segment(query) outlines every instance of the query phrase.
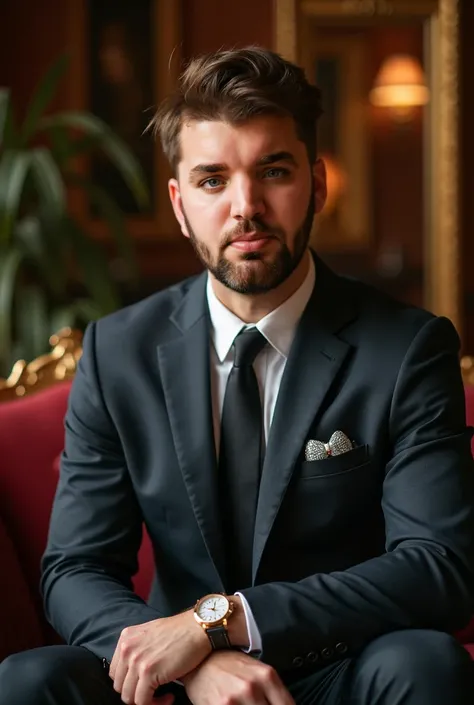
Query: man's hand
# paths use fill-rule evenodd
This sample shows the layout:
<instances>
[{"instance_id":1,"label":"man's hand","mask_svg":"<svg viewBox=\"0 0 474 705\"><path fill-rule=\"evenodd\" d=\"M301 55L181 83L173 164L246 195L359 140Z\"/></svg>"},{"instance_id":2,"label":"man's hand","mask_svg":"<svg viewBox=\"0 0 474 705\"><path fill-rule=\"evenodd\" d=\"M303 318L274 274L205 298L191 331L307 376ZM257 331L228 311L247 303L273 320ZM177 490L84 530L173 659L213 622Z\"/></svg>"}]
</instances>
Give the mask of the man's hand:
<instances>
[{"instance_id":1,"label":"man's hand","mask_svg":"<svg viewBox=\"0 0 474 705\"><path fill-rule=\"evenodd\" d=\"M194 670L182 678L187 694L193 705L295 705L293 698L283 684L275 670L269 666L240 651L216 651Z\"/></svg>"},{"instance_id":2,"label":"man's hand","mask_svg":"<svg viewBox=\"0 0 474 705\"><path fill-rule=\"evenodd\" d=\"M114 682L114 689L121 694L122 701L130 705L151 705L154 692L159 686L180 678L194 669L206 658L211 651L209 639L202 629L195 621L192 610L171 617L163 618L135 626L127 627L122 632L111 662L109 673Z\"/></svg>"}]
</instances>

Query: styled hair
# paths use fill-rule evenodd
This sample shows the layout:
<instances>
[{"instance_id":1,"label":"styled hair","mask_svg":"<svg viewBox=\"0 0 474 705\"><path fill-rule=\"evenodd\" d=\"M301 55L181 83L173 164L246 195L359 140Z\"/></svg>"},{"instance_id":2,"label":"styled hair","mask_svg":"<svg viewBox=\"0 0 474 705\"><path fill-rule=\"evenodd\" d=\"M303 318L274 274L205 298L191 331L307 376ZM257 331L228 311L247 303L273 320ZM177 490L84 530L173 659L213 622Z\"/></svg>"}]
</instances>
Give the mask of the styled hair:
<instances>
[{"instance_id":1,"label":"styled hair","mask_svg":"<svg viewBox=\"0 0 474 705\"><path fill-rule=\"evenodd\" d=\"M192 59L180 77L175 91L162 102L148 127L160 138L163 150L175 174L180 160L180 133L184 121L222 120L234 125L241 124L256 116L263 115L289 116L295 121L298 138L305 144L310 162L314 163L317 151L317 122L322 113L320 90L308 82L302 69L273 52L259 47L250 46L241 49L227 50L211 53Z\"/></svg>"}]
</instances>

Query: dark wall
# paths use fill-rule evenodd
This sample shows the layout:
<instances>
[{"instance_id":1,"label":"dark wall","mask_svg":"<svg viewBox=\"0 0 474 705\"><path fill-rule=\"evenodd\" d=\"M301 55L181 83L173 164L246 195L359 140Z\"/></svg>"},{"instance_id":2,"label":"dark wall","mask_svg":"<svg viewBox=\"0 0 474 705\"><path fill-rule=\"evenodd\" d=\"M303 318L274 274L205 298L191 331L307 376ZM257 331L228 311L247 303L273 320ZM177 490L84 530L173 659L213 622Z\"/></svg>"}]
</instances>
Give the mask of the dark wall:
<instances>
[{"instance_id":1,"label":"dark wall","mask_svg":"<svg viewBox=\"0 0 474 705\"><path fill-rule=\"evenodd\" d=\"M408 157L415 152L421 156L421 122L417 124L410 134L404 136L404 149L400 148L400 137L381 121L373 124L373 158L376 200L376 239L368 252L360 256L345 255L328 258L340 268L370 273L374 271L379 243L401 238L405 260L404 278L392 282L393 294L400 292L410 300L419 304L421 297L423 259L421 235L411 231L410 226L422 230L421 194L416 184L420 183L419 174L407 170ZM47 66L65 49L71 50L75 61L72 31L82 0L14 0L0 3L0 84L11 86L18 112L24 111L35 85ZM215 49L253 43L271 47L273 40L273 0L241 0L224 3L220 0L182 0L182 53L184 58ZM474 222L474 185L470 167L474 156L474 92L472 88L472 68L474 64L474 1L461 0L461 30L462 36L461 59L462 78L461 85L461 220L463 289L465 310L464 351L474 353L474 240L472 233ZM201 269L189 245L176 229L166 241L143 241L137 236L145 288L158 288ZM54 107L79 108L88 107L77 103L78 89L74 82L64 81ZM400 49L400 35L395 31L374 39L374 68L387 48ZM419 50L419 36L406 34L404 40L416 54ZM404 218L408 211L414 214L409 228ZM403 183L404 194L397 190L396 183ZM403 198L405 209L399 207Z\"/></svg>"}]
</instances>

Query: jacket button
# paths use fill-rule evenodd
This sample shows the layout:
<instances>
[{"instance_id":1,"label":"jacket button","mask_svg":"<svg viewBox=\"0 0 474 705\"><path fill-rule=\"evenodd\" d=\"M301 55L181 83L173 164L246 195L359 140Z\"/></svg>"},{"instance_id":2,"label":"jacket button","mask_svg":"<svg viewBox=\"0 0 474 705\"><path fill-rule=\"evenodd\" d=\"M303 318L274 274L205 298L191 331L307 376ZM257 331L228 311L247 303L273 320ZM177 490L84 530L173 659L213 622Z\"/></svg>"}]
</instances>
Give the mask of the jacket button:
<instances>
[{"instance_id":1,"label":"jacket button","mask_svg":"<svg viewBox=\"0 0 474 705\"><path fill-rule=\"evenodd\" d=\"M298 656L293 659L293 666L297 668L302 667L304 662L302 657Z\"/></svg>"},{"instance_id":2,"label":"jacket button","mask_svg":"<svg viewBox=\"0 0 474 705\"><path fill-rule=\"evenodd\" d=\"M321 654L324 659L329 659L333 656L333 652L334 653L332 648L326 647L321 650Z\"/></svg>"},{"instance_id":3,"label":"jacket button","mask_svg":"<svg viewBox=\"0 0 474 705\"><path fill-rule=\"evenodd\" d=\"M311 652L309 652L306 657L306 661L309 663L313 663L317 661L319 657L318 653L317 653L313 651Z\"/></svg>"},{"instance_id":4,"label":"jacket button","mask_svg":"<svg viewBox=\"0 0 474 705\"><path fill-rule=\"evenodd\" d=\"M346 653L348 650L348 646L347 644L343 642L340 642L336 644L335 649L337 653L342 654Z\"/></svg>"}]
</instances>

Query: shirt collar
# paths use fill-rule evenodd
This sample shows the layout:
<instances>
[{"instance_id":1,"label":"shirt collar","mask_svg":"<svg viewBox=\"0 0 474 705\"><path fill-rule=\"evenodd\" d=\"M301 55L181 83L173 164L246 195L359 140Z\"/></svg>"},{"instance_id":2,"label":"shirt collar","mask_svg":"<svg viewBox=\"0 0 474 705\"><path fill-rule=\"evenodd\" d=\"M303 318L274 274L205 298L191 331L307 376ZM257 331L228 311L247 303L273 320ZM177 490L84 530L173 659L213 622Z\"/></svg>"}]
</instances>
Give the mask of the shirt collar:
<instances>
[{"instance_id":1,"label":"shirt collar","mask_svg":"<svg viewBox=\"0 0 474 705\"><path fill-rule=\"evenodd\" d=\"M296 292L277 308L268 314L255 324L257 328L267 340L283 357L287 358L292 344L298 323L313 291L316 273L313 259L311 255L308 272L303 282ZM228 354L235 338L242 329L249 326L223 305L214 293L211 280L208 275L206 291L211 323L211 336L219 360L223 362Z\"/></svg>"}]
</instances>

